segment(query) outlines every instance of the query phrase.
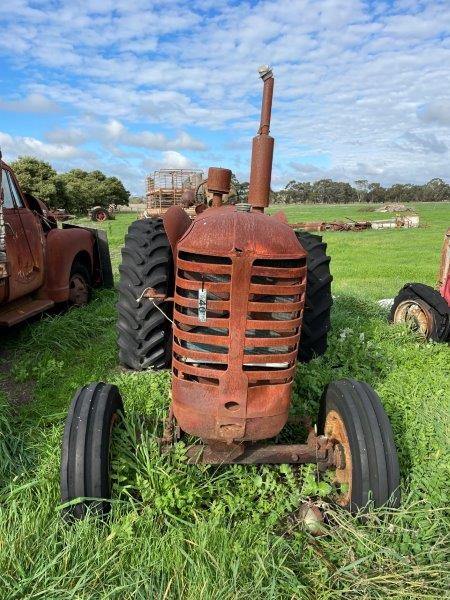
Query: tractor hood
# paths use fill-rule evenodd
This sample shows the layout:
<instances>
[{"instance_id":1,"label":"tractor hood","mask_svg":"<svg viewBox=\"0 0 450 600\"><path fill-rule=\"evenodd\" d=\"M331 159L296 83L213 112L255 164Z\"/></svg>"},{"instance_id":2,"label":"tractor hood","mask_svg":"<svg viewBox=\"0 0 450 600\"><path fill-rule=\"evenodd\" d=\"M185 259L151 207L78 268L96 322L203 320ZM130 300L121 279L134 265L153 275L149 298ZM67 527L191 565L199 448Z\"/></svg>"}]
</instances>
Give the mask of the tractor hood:
<instances>
[{"instance_id":1,"label":"tractor hood","mask_svg":"<svg viewBox=\"0 0 450 600\"><path fill-rule=\"evenodd\" d=\"M292 228L278 218L254 211L248 212L242 212L234 206L224 206L216 208L209 208L196 217L193 223L179 241L184 250L201 254L223 255L252 254L256 257L281 258L285 259L302 257L306 255L299 245L296 235Z\"/></svg>"}]
</instances>

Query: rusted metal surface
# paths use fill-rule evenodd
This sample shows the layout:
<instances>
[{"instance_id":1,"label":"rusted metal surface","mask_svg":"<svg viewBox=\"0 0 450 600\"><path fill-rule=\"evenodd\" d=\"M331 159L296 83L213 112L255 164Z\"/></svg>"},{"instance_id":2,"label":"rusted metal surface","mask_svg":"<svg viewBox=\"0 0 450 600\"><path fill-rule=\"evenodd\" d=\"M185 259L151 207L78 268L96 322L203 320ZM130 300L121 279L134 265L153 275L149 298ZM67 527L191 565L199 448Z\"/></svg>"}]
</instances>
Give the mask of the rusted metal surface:
<instances>
[{"instance_id":1,"label":"rusted metal surface","mask_svg":"<svg viewBox=\"0 0 450 600\"><path fill-rule=\"evenodd\" d=\"M306 444L271 444L243 442L230 444L217 442L195 445L187 449L188 461L192 463L215 464L300 464L312 463L317 464L320 471L324 471L329 468L341 469L344 454L344 450L337 438L322 436L317 436L311 431Z\"/></svg>"},{"instance_id":2,"label":"rusted metal surface","mask_svg":"<svg viewBox=\"0 0 450 600\"><path fill-rule=\"evenodd\" d=\"M211 167L208 171L208 179L207 181L208 191L213 194L212 201L212 207L218 207L222 205L222 198L224 194L228 194L230 191L232 171L228 169L219 168L215 167Z\"/></svg>"},{"instance_id":3,"label":"rusted metal surface","mask_svg":"<svg viewBox=\"0 0 450 600\"><path fill-rule=\"evenodd\" d=\"M438 288L442 296L450 307L450 228L448 228L445 236L441 254L441 258L438 277Z\"/></svg>"},{"instance_id":4,"label":"rusted metal surface","mask_svg":"<svg viewBox=\"0 0 450 600\"><path fill-rule=\"evenodd\" d=\"M333 455L331 463L335 465L334 478L334 483L338 485L340 489L340 493L336 500L338 504L345 506L349 505L352 493L352 459L347 431L341 416L336 411L332 410L327 415L324 428L325 435L328 439L337 441L332 451Z\"/></svg>"},{"instance_id":5,"label":"rusted metal surface","mask_svg":"<svg viewBox=\"0 0 450 600\"><path fill-rule=\"evenodd\" d=\"M427 303L418 298L414 300L405 300L399 304L394 314L393 321L395 323L406 323L410 325L412 329L420 332L424 337L428 339L434 323L432 311Z\"/></svg>"},{"instance_id":6,"label":"rusted metal surface","mask_svg":"<svg viewBox=\"0 0 450 600\"><path fill-rule=\"evenodd\" d=\"M8 326L13 325L45 310L58 302L63 302L73 299L76 305L83 294L78 281L70 281L70 275L75 259L83 263L91 272L93 281L97 284L96 260L94 256L95 234L84 228L58 229L56 221L42 202L28 194L23 194L13 172L6 164L2 163L3 186L8 185L8 204L3 205L7 270L1 271L6 275L0 288L0 322Z\"/></svg>"},{"instance_id":7,"label":"rusted metal surface","mask_svg":"<svg viewBox=\"0 0 450 600\"><path fill-rule=\"evenodd\" d=\"M3 180L3 170L2 153L0 148L0 280L6 278L8 274L7 266L6 245L6 227L4 217L4 203ZM1 303L1 296L0 301Z\"/></svg>"},{"instance_id":8,"label":"rusted metal surface","mask_svg":"<svg viewBox=\"0 0 450 600\"><path fill-rule=\"evenodd\" d=\"M171 206L163 216L163 223L172 251L173 257L176 258L176 246L179 240L189 228L192 222L188 214L179 206Z\"/></svg>"},{"instance_id":9,"label":"rusted metal surface","mask_svg":"<svg viewBox=\"0 0 450 600\"><path fill-rule=\"evenodd\" d=\"M253 139L248 201L256 210L262 212L269 204L270 188L274 143L274 139L269 135L274 81L273 74L270 67L261 67L260 71L260 75L264 82L260 127L257 135Z\"/></svg>"},{"instance_id":10,"label":"rusted metal surface","mask_svg":"<svg viewBox=\"0 0 450 600\"><path fill-rule=\"evenodd\" d=\"M286 423L297 354L306 283L306 255L292 230L277 219L256 212L247 213L226 206L207 210L197 217L177 246L177 267L175 287L172 397L176 419L182 429L203 439L229 442L270 438L277 434ZM207 290L207 318L205 324L199 321L199 290Z\"/></svg>"}]
</instances>

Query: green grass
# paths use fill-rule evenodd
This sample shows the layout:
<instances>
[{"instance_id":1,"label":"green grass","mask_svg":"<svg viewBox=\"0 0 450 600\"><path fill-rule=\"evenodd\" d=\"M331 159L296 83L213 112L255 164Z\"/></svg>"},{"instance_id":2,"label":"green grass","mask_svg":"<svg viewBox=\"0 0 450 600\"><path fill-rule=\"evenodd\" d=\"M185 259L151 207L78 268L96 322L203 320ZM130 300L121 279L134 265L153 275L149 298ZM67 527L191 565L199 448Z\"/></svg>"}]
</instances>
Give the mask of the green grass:
<instances>
[{"instance_id":1,"label":"green grass","mask_svg":"<svg viewBox=\"0 0 450 600\"><path fill-rule=\"evenodd\" d=\"M401 464L403 501L401 509L372 511L363 521L330 507L316 484L313 467L194 467L186 464L182 445L170 456L160 457L153 434L169 402L169 373L129 374L118 369L115 333L115 291L99 291L88 308L37 320L2 337L13 355L11 376L17 385L33 380L33 400L18 413L12 413L4 397L0 409L0 450L2 454L0 498L0 598L86 599L123 598L243 599L444 598L449 590L449 445L450 351L446 345L427 344L402 327L388 327L385 313L373 300L393 296L407 279L434 283L442 237L450 217L449 205L416 205L424 226L417 230L326 234L334 273L333 331L327 355L307 365L298 365L292 411L315 415L322 388L333 379L349 376L368 380L380 394L393 426ZM77 387L95 379L116 383L124 396L128 430L118 436L114 464L115 499L111 518L104 523L93 516L71 527L60 521L58 479L60 438L67 406ZM310 497L324 504L330 517L325 536L313 539L303 528L296 515L300 503ZM358 207L313 207L287 207L290 221L362 217ZM116 272L124 233L135 215L122 215L102 226L109 232ZM296 441L296 432L288 429L284 439ZM144 421L146 434L136 437Z\"/></svg>"}]
</instances>

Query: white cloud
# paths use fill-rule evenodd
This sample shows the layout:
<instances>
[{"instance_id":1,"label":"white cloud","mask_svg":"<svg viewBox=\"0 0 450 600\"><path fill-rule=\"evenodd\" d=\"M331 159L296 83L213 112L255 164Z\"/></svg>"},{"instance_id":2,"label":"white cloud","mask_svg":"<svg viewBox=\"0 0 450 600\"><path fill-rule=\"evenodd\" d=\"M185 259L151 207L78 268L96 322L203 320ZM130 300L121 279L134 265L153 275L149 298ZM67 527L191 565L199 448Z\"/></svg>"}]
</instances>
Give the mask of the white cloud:
<instances>
[{"instance_id":1,"label":"white cloud","mask_svg":"<svg viewBox=\"0 0 450 600\"><path fill-rule=\"evenodd\" d=\"M4 100L0 99L0 110L22 113L48 113L57 112L59 109L56 103L53 102L43 95L34 93L36 94L30 94L22 98L11 100Z\"/></svg>"},{"instance_id":2,"label":"white cloud","mask_svg":"<svg viewBox=\"0 0 450 600\"><path fill-rule=\"evenodd\" d=\"M4 13L0 49L7 63L23 75L20 94L38 96L65 109L70 118L60 122L46 137L46 144L71 148L93 139L105 147L105 166L111 156L137 163L145 150L153 164L170 160L192 160L190 153L203 151L202 160L226 163L246 176L251 136L257 127L260 87L256 74L257 62L273 63L276 80L272 131L276 138L274 181L281 185L294 176L310 178L326 173L341 179L356 177L379 178L384 184L396 181L423 181L436 175L450 180L450 162L448 158L450 114L447 85L450 75L450 12L448 0L379 2L356 0L259 0L255 2L156 0L150 3L144 0L75 0L70 5L60 0L12 0ZM136 177L135 188L142 185L134 165L127 173ZM18 102L16 97L2 100L8 103Z\"/></svg>"},{"instance_id":3,"label":"white cloud","mask_svg":"<svg viewBox=\"0 0 450 600\"><path fill-rule=\"evenodd\" d=\"M175 151L164 151L162 154L162 160L160 164L160 168L169 168L180 169L198 166L194 162L187 157L180 153Z\"/></svg>"},{"instance_id":4,"label":"white cloud","mask_svg":"<svg viewBox=\"0 0 450 600\"><path fill-rule=\"evenodd\" d=\"M32 155L44 160L66 160L81 157L89 157L90 153L72 145L63 143L55 144L42 142L41 140L32 137L14 136L0 131L0 145L2 148L5 159L9 161L21 155Z\"/></svg>"}]
</instances>

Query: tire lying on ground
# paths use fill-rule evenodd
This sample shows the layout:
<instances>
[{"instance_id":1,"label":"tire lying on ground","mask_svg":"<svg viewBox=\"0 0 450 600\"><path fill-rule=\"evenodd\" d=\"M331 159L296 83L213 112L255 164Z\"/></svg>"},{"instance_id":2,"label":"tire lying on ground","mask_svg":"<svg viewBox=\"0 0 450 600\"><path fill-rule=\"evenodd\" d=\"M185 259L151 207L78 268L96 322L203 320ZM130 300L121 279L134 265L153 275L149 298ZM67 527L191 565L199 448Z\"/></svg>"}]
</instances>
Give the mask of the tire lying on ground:
<instances>
[{"instance_id":1,"label":"tire lying on ground","mask_svg":"<svg viewBox=\"0 0 450 600\"><path fill-rule=\"evenodd\" d=\"M305 304L298 356L298 361L307 363L315 357L323 355L327 348L327 339L330 326L330 314L333 301L331 291L332 276L330 272L330 258L326 253L327 244L322 241L321 236L302 231L295 231L297 238L304 249L308 253L307 260L307 283Z\"/></svg>"},{"instance_id":2,"label":"tire lying on ground","mask_svg":"<svg viewBox=\"0 0 450 600\"><path fill-rule=\"evenodd\" d=\"M151 368L156 369L169 368L171 363L172 343L172 334L171 323L166 317L172 318L173 305L169 302L154 300L155 304L147 298L139 299L147 288L152 288L159 294L170 296L173 292L173 265L171 249L161 218L149 218L136 221L132 223L125 238L125 245L122 250L122 263L119 268L120 274L119 296L117 305L118 313L117 327L118 331L119 359L123 366L139 371Z\"/></svg>"},{"instance_id":3,"label":"tire lying on ground","mask_svg":"<svg viewBox=\"0 0 450 600\"><path fill-rule=\"evenodd\" d=\"M447 303L438 291L424 284L416 283L407 283L400 291L394 300L389 317L389 321L393 323L405 323L410 325L414 331L418 331L428 340L432 340L438 342L444 342L449 338L450 332L450 309Z\"/></svg>"}]
</instances>

